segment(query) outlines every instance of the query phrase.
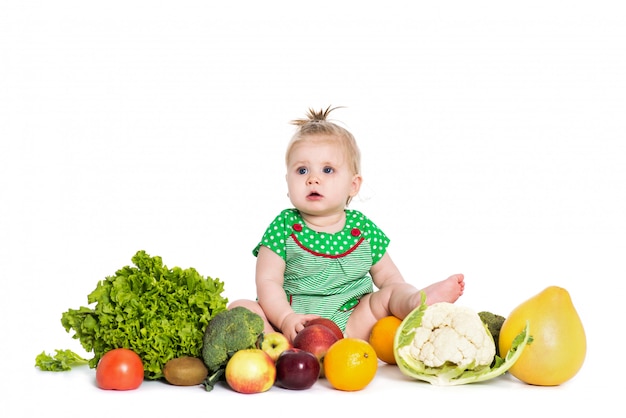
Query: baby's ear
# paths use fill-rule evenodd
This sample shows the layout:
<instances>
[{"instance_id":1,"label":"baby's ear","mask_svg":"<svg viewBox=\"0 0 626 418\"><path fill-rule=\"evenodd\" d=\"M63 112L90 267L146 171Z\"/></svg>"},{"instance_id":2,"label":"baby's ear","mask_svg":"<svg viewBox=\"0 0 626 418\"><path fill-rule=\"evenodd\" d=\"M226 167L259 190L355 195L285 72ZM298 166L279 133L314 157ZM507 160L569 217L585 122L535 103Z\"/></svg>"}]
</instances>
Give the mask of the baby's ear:
<instances>
[{"instance_id":1,"label":"baby's ear","mask_svg":"<svg viewBox=\"0 0 626 418\"><path fill-rule=\"evenodd\" d=\"M350 196L353 197L357 195L361 187L362 181L362 176L359 174L357 174L353 176L352 185Z\"/></svg>"}]
</instances>

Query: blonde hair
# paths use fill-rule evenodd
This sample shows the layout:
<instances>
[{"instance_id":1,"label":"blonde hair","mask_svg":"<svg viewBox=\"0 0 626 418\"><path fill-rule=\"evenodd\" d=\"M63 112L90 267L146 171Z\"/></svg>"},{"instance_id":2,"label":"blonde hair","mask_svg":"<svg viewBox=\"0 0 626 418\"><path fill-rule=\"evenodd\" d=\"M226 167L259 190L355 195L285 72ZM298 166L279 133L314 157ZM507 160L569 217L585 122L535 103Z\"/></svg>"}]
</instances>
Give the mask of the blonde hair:
<instances>
[{"instance_id":1,"label":"blonde hair","mask_svg":"<svg viewBox=\"0 0 626 418\"><path fill-rule=\"evenodd\" d=\"M335 143L340 146L343 150L349 166L352 170L354 175L361 174L361 155L360 150L353 135L346 129L328 120L328 114L339 107L330 107L316 111L310 108L305 119L296 119L291 121L291 124L298 126L297 132L293 135L287 147L285 158L287 165L290 154L295 144L312 136L326 136L331 143Z\"/></svg>"}]
</instances>

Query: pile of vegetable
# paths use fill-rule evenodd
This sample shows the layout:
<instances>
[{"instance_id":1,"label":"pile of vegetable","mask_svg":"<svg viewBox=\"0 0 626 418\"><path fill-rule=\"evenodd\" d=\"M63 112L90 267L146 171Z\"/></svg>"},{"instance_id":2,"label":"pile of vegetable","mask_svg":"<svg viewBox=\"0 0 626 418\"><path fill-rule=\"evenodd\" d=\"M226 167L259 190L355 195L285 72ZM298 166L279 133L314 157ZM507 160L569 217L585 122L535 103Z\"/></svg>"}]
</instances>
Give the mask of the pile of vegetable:
<instances>
[{"instance_id":1,"label":"pile of vegetable","mask_svg":"<svg viewBox=\"0 0 626 418\"><path fill-rule=\"evenodd\" d=\"M179 267L169 268L163 264L161 257L151 257L144 251L138 251L132 259L134 266L126 266L98 283L87 299L92 308L82 306L78 309L70 309L62 314L61 321L67 332L74 331L73 338L78 339L85 350L93 351L94 357L89 360L89 366L94 369L105 353L116 348L127 348L138 354L143 362L145 379L155 380L162 378L164 365L171 359L185 356L200 357L205 330L210 321L216 314L225 310L228 300L223 296L224 284L220 280L202 276L193 268L183 269ZM37 364L43 371L46 361L53 365L50 357L42 353Z\"/></svg>"},{"instance_id":2,"label":"pile of vegetable","mask_svg":"<svg viewBox=\"0 0 626 418\"><path fill-rule=\"evenodd\" d=\"M515 338L511 348L503 359L497 354L494 338L479 314L464 306L443 302L427 305L423 294L422 303L403 320L397 331L394 342L394 350L397 363L402 373L415 379L425 381L435 385L446 386L458 385L485 381L500 376L510 369L521 355L524 349L532 340L528 324Z\"/></svg>"}]
</instances>

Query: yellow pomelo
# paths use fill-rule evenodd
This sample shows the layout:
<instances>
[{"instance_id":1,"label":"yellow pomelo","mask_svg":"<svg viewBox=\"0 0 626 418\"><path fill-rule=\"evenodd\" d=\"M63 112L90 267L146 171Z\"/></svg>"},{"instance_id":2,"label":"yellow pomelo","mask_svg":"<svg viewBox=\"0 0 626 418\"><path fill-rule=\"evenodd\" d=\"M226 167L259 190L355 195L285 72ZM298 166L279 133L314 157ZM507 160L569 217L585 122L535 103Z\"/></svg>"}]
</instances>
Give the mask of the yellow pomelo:
<instances>
[{"instance_id":1,"label":"yellow pomelo","mask_svg":"<svg viewBox=\"0 0 626 418\"><path fill-rule=\"evenodd\" d=\"M558 386L575 376L582 366L586 355L586 336L582 322L573 304L569 293L566 289L555 286L551 286L522 303L511 312L502 325L499 338L499 347L500 353L506 353L510 348L513 340L523 329L527 320L533 341L525 349L521 356L509 371L515 377L528 384L543 386Z\"/></svg>"}]
</instances>

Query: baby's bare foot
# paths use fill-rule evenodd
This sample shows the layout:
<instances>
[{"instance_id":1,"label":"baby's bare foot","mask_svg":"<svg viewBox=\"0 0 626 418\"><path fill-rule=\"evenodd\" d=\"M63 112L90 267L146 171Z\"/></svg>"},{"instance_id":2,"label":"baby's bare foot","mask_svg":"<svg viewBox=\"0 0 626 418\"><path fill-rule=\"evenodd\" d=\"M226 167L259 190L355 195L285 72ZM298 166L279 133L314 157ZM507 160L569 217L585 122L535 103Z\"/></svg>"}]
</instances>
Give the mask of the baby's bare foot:
<instances>
[{"instance_id":1,"label":"baby's bare foot","mask_svg":"<svg viewBox=\"0 0 626 418\"><path fill-rule=\"evenodd\" d=\"M463 274L455 274L442 281L432 284L421 290L426 293L426 303L429 305L440 302L445 302L454 303L463 293L465 284Z\"/></svg>"}]
</instances>

